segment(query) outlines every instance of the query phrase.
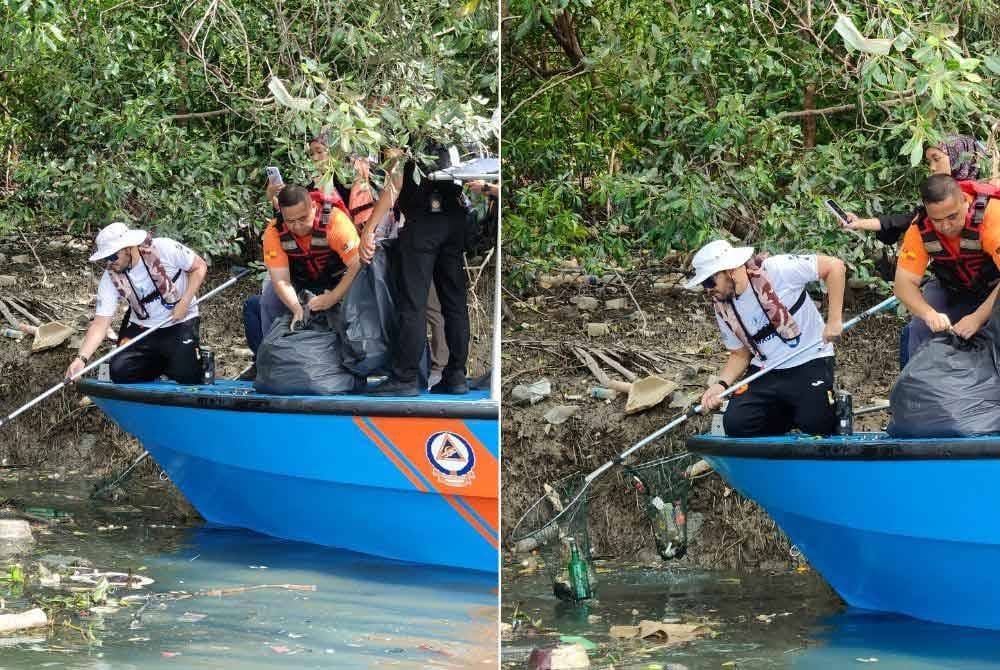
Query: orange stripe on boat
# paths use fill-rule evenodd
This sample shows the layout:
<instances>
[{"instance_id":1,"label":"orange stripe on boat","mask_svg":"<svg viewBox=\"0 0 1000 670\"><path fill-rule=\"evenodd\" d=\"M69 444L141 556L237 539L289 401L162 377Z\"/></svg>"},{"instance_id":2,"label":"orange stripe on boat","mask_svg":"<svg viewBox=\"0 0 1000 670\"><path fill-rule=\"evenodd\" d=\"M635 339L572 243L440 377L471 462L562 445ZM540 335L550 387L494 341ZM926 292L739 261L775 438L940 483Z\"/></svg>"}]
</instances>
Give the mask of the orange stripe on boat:
<instances>
[{"instance_id":1,"label":"orange stripe on boat","mask_svg":"<svg viewBox=\"0 0 1000 670\"><path fill-rule=\"evenodd\" d=\"M459 498L484 520L489 527L492 545L496 546L495 536L499 525L498 491L499 464L497 459L475 436L463 421L456 419L383 417L370 417L369 420L382 434L433 487L439 493L447 498L452 497ZM444 432L459 436L473 450L474 462L472 469L464 475L450 477L441 472L431 461L428 454L428 441L433 435ZM468 520L473 517L462 507L460 511Z\"/></svg>"},{"instance_id":2,"label":"orange stripe on boat","mask_svg":"<svg viewBox=\"0 0 1000 670\"><path fill-rule=\"evenodd\" d=\"M454 496L442 494L442 497L490 544L494 549L498 549L498 541L494 534L488 530L456 500Z\"/></svg>"},{"instance_id":3,"label":"orange stripe on boat","mask_svg":"<svg viewBox=\"0 0 1000 670\"><path fill-rule=\"evenodd\" d=\"M372 440L387 457L407 478L416 488L422 492L428 492L427 488L402 460L395 454L391 448L387 446L373 430L365 424L362 418L355 416L353 420L363 433Z\"/></svg>"}]
</instances>

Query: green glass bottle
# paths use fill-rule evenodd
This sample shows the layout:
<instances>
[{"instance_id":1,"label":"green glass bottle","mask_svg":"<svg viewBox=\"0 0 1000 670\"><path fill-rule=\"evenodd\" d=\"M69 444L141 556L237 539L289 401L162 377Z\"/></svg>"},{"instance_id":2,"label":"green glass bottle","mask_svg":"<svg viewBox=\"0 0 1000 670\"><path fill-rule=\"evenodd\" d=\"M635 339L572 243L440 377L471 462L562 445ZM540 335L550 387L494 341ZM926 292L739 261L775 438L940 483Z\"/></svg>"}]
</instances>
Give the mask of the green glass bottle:
<instances>
[{"instance_id":1,"label":"green glass bottle","mask_svg":"<svg viewBox=\"0 0 1000 670\"><path fill-rule=\"evenodd\" d=\"M570 548L570 560L568 566L569 576L574 598L578 601L586 600L592 598L592 593L587 564L581 556L579 552L574 538L570 537L568 540Z\"/></svg>"}]
</instances>

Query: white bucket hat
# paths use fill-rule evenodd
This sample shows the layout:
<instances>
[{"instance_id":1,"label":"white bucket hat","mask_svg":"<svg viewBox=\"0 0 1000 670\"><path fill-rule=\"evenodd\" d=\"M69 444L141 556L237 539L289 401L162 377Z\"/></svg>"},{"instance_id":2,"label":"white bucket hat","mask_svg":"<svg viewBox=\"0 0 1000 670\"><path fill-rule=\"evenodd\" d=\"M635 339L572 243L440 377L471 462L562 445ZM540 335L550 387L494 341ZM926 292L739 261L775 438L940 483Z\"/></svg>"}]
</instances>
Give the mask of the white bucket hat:
<instances>
[{"instance_id":1,"label":"white bucket hat","mask_svg":"<svg viewBox=\"0 0 1000 670\"><path fill-rule=\"evenodd\" d=\"M147 231L130 229L124 222L114 222L102 229L96 237L96 250L90 257L89 261L97 261L107 257L125 248L141 244L147 237Z\"/></svg>"},{"instance_id":2,"label":"white bucket hat","mask_svg":"<svg viewBox=\"0 0 1000 670\"><path fill-rule=\"evenodd\" d=\"M746 263L753 255L754 251L753 247L734 247L728 242L724 240L715 240L702 247L695 255L692 261L693 268L695 273L694 277L685 284L685 288L692 289L720 271L735 269Z\"/></svg>"}]
</instances>

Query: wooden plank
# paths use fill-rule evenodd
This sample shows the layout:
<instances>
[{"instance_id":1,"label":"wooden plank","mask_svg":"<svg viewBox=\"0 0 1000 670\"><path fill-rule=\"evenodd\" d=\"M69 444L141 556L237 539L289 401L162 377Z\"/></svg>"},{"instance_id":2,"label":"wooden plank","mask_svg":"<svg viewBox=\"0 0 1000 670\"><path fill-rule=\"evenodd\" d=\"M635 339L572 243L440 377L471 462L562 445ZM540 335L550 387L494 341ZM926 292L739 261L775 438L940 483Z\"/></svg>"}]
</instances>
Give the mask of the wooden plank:
<instances>
[{"instance_id":1,"label":"wooden plank","mask_svg":"<svg viewBox=\"0 0 1000 670\"><path fill-rule=\"evenodd\" d=\"M638 375L616 361L600 349L590 349L591 353L595 354L600 360L607 364L613 369L620 373L629 381L635 381L638 377Z\"/></svg>"},{"instance_id":2,"label":"wooden plank","mask_svg":"<svg viewBox=\"0 0 1000 670\"><path fill-rule=\"evenodd\" d=\"M20 325L20 321L16 319L6 305L2 298L0 300L0 311L9 323L11 327L16 328Z\"/></svg>"},{"instance_id":3,"label":"wooden plank","mask_svg":"<svg viewBox=\"0 0 1000 670\"><path fill-rule=\"evenodd\" d=\"M14 299L7 297L5 300L8 306L24 316L28 321L35 325L41 325L41 321L27 310L19 305Z\"/></svg>"},{"instance_id":4,"label":"wooden plank","mask_svg":"<svg viewBox=\"0 0 1000 670\"><path fill-rule=\"evenodd\" d=\"M578 347L572 347L573 352L577 357L591 372L602 386L608 387L609 379L607 375L600 367L591 355L587 352Z\"/></svg>"}]
</instances>

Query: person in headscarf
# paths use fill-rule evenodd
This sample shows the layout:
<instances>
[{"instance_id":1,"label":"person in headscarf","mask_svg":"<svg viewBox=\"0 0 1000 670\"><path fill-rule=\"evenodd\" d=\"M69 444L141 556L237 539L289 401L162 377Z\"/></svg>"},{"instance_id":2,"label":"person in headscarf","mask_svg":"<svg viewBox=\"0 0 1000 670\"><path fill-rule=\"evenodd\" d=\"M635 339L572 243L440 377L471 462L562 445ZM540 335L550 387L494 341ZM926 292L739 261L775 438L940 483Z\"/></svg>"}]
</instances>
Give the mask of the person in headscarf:
<instances>
[{"instance_id":1,"label":"person in headscarf","mask_svg":"<svg viewBox=\"0 0 1000 670\"><path fill-rule=\"evenodd\" d=\"M978 141L967 135L951 135L937 145L926 147L924 158L930 174L946 174L959 181L975 180L979 178L978 160L984 153ZM926 214L922 205L909 210L870 218L861 218L848 211L849 222L845 227L850 229L875 231L877 239L886 244L896 244L913 221L923 219Z\"/></svg>"}]
</instances>

